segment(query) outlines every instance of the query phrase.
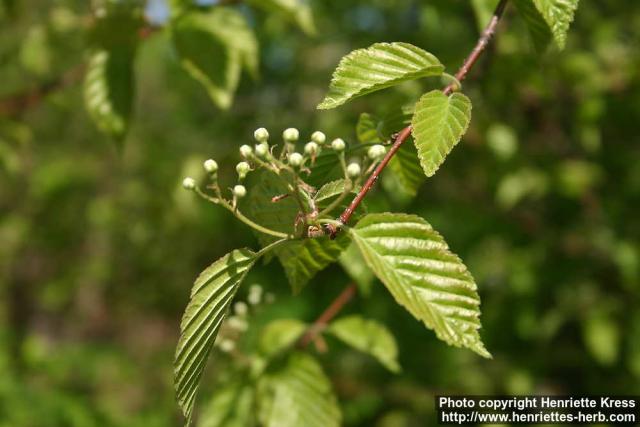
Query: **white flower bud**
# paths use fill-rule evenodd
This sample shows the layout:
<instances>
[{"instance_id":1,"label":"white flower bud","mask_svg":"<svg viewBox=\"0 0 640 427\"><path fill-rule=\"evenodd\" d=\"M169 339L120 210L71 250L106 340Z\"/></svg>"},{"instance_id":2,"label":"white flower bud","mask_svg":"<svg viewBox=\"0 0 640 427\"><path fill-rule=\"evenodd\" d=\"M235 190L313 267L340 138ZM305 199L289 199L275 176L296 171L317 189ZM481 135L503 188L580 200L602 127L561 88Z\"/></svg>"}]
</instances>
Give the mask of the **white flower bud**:
<instances>
[{"instance_id":1,"label":"white flower bud","mask_svg":"<svg viewBox=\"0 0 640 427\"><path fill-rule=\"evenodd\" d=\"M241 301L234 303L234 312L239 316L245 316L248 312L248 308L247 304Z\"/></svg>"},{"instance_id":2,"label":"white flower bud","mask_svg":"<svg viewBox=\"0 0 640 427\"><path fill-rule=\"evenodd\" d=\"M378 160L382 158L386 153L386 149L383 145L377 144L372 146L371 146L368 151L368 157L372 160Z\"/></svg>"},{"instance_id":3,"label":"white flower bud","mask_svg":"<svg viewBox=\"0 0 640 427\"><path fill-rule=\"evenodd\" d=\"M289 154L288 159L290 165L294 167L298 167L302 165L303 160L303 156L299 153L296 152Z\"/></svg>"},{"instance_id":4,"label":"white flower bud","mask_svg":"<svg viewBox=\"0 0 640 427\"><path fill-rule=\"evenodd\" d=\"M296 142L299 138L299 133L298 129L294 128L289 128L284 131L282 135L283 139L287 142Z\"/></svg>"},{"instance_id":5,"label":"white flower bud","mask_svg":"<svg viewBox=\"0 0 640 427\"><path fill-rule=\"evenodd\" d=\"M247 145L242 145L239 150L242 157L245 158L249 158L253 154L253 150L251 146Z\"/></svg>"},{"instance_id":6,"label":"white flower bud","mask_svg":"<svg viewBox=\"0 0 640 427\"><path fill-rule=\"evenodd\" d=\"M243 319L236 316L230 316L226 321L226 325L230 328L240 332L244 332L248 329L248 325L247 321Z\"/></svg>"},{"instance_id":7,"label":"white flower bud","mask_svg":"<svg viewBox=\"0 0 640 427\"><path fill-rule=\"evenodd\" d=\"M269 153L269 148L268 143L264 142L255 146L255 153L257 157L263 159L267 157Z\"/></svg>"},{"instance_id":8,"label":"white flower bud","mask_svg":"<svg viewBox=\"0 0 640 427\"><path fill-rule=\"evenodd\" d=\"M262 298L263 288L259 285L252 285L249 290L249 295L248 293L247 301L252 305L256 305L260 303Z\"/></svg>"},{"instance_id":9,"label":"white flower bud","mask_svg":"<svg viewBox=\"0 0 640 427\"><path fill-rule=\"evenodd\" d=\"M304 149L305 153L311 155L315 155L318 151L318 147L319 149L318 143L314 142L309 142L305 145Z\"/></svg>"},{"instance_id":10,"label":"white flower bud","mask_svg":"<svg viewBox=\"0 0 640 427\"><path fill-rule=\"evenodd\" d=\"M239 199L245 197L247 192L245 187L242 185L237 185L233 187L233 194L235 197Z\"/></svg>"},{"instance_id":11,"label":"white flower bud","mask_svg":"<svg viewBox=\"0 0 640 427\"><path fill-rule=\"evenodd\" d=\"M249 171L251 170L250 165L246 162L239 162L236 166L236 170L238 174L240 179L244 179Z\"/></svg>"},{"instance_id":12,"label":"white flower bud","mask_svg":"<svg viewBox=\"0 0 640 427\"><path fill-rule=\"evenodd\" d=\"M220 343L219 347L222 352L228 353L232 352L235 348L235 343L231 340L227 339L223 339Z\"/></svg>"},{"instance_id":13,"label":"white flower bud","mask_svg":"<svg viewBox=\"0 0 640 427\"><path fill-rule=\"evenodd\" d=\"M195 189L196 185L195 181L193 178L187 177L182 181L182 184L183 188L187 190L191 190Z\"/></svg>"},{"instance_id":14,"label":"white flower bud","mask_svg":"<svg viewBox=\"0 0 640 427\"><path fill-rule=\"evenodd\" d=\"M340 138L337 138L332 141L331 146L335 151L340 152L344 151L346 147L345 141Z\"/></svg>"},{"instance_id":15,"label":"white flower bud","mask_svg":"<svg viewBox=\"0 0 640 427\"><path fill-rule=\"evenodd\" d=\"M347 167L347 176L352 179L354 179L360 176L361 170L360 165L357 163L350 163Z\"/></svg>"},{"instance_id":16,"label":"white flower bud","mask_svg":"<svg viewBox=\"0 0 640 427\"><path fill-rule=\"evenodd\" d=\"M268 129L262 128L257 128L254 133L254 137L257 142L267 142L269 138L269 134L267 130Z\"/></svg>"},{"instance_id":17,"label":"white flower bud","mask_svg":"<svg viewBox=\"0 0 640 427\"><path fill-rule=\"evenodd\" d=\"M316 131L312 134L311 139L312 141L320 145L324 144L326 141L326 136L323 132L319 131Z\"/></svg>"},{"instance_id":18,"label":"white flower bud","mask_svg":"<svg viewBox=\"0 0 640 427\"><path fill-rule=\"evenodd\" d=\"M205 170L209 173L212 174L216 173L218 170L218 165L216 161L211 159L209 159L205 161L203 165Z\"/></svg>"}]
</instances>

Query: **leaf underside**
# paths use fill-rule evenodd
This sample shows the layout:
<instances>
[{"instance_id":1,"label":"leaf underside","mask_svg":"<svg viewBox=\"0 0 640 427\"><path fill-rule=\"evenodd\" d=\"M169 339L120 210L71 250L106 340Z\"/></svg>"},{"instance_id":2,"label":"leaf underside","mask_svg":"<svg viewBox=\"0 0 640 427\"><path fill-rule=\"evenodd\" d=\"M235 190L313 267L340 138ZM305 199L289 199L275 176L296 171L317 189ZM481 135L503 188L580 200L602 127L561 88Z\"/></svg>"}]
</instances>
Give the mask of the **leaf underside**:
<instances>
[{"instance_id":1,"label":"leaf underside","mask_svg":"<svg viewBox=\"0 0 640 427\"><path fill-rule=\"evenodd\" d=\"M356 315L352 315L335 320L328 328L328 332L347 344L358 350L371 355L375 358L384 366L392 372L400 372L400 367L397 361L398 350L394 337L385 326L374 320L366 319Z\"/></svg>"},{"instance_id":2,"label":"leaf underside","mask_svg":"<svg viewBox=\"0 0 640 427\"><path fill-rule=\"evenodd\" d=\"M466 131L471 120L471 101L464 94L454 93L448 96L441 91L435 90L422 96L418 102L412 122L412 132L419 159L425 174L429 177L433 175L444 161L446 157L460 140Z\"/></svg>"},{"instance_id":3,"label":"leaf underside","mask_svg":"<svg viewBox=\"0 0 640 427\"><path fill-rule=\"evenodd\" d=\"M468 348L485 357L490 357L482 342L478 331L480 327L480 301L474 279L460 259L450 251L444 239L423 219L414 215L384 213L366 215L351 231L352 239L358 246L368 265L385 285L398 303L404 307L417 319L421 320L429 329L433 329L439 338L451 345Z\"/></svg>"},{"instance_id":4,"label":"leaf underside","mask_svg":"<svg viewBox=\"0 0 640 427\"><path fill-rule=\"evenodd\" d=\"M417 47L407 43L395 42L397 43L377 43L365 49L356 50L343 57L333 74L328 93L323 101L318 105L318 109L329 109L337 107L356 97L361 96L411 80L424 77L441 75L444 70L443 66L435 56Z\"/></svg>"},{"instance_id":5,"label":"leaf underside","mask_svg":"<svg viewBox=\"0 0 640 427\"><path fill-rule=\"evenodd\" d=\"M262 425L266 427L338 427L341 423L341 414L329 380L316 360L309 355L302 353L293 353L279 370L269 374L262 378L258 386L259 404L258 414Z\"/></svg>"},{"instance_id":6,"label":"leaf underside","mask_svg":"<svg viewBox=\"0 0 640 427\"><path fill-rule=\"evenodd\" d=\"M216 261L203 271L196 280L192 289L190 300L184 313L181 323L181 332L174 360L174 382L178 401L189 424L191 418L199 384L205 365L221 324L225 317L229 306L241 282L256 259L256 254L246 248L233 251Z\"/></svg>"},{"instance_id":7,"label":"leaf underside","mask_svg":"<svg viewBox=\"0 0 640 427\"><path fill-rule=\"evenodd\" d=\"M559 49L564 49L569 28L574 18L575 12L578 8L579 0L516 0L515 5L526 23L535 47L538 52L544 52L552 39Z\"/></svg>"}]
</instances>

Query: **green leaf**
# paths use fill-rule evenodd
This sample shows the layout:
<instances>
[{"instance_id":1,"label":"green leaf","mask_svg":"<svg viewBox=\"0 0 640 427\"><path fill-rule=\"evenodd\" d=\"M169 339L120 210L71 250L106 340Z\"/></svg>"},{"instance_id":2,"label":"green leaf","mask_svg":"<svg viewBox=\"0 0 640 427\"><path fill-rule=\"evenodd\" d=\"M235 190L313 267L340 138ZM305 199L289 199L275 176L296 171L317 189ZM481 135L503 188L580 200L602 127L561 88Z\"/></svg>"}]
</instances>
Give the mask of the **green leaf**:
<instances>
[{"instance_id":1,"label":"green leaf","mask_svg":"<svg viewBox=\"0 0 640 427\"><path fill-rule=\"evenodd\" d=\"M134 61L138 38L138 31L142 23L139 9L128 4L111 4L102 8L89 35L91 46L89 59L83 85L85 106L91 118L99 129L117 141L121 141L126 136L132 111L135 88L134 69Z\"/></svg>"},{"instance_id":2,"label":"green leaf","mask_svg":"<svg viewBox=\"0 0 640 427\"><path fill-rule=\"evenodd\" d=\"M255 36L242 15L233 9L222 7L217 7L207 11L190 11L173 20L171 26L172 39L183 66L193 77L205 86L210 97L217 106L224 109L229 108L240 78L241 69L242 65L255 77L258 72L258 46Z\"/></svg>"},{"instance_id":3,"label":"green leaf","mask_svg":"<svg viewBox=\"0 0 640 427\"><path fill-rule=\"evenodd\" d=\"M578 8L579 0L516 0L515 3L518 11L524 19L531 35L536 49L540 52L544 51L552 39L554 40L559 49L564 49L569 28L574 18L575 12Z\"/></svg>"},{"instance_id":4,"label":"green leaf","mask_svg":"<svg viewBox=\"0 0 640 427\"><path fill-rule=\"evenodd\" d=\"M526 24L536 51L542 53L546 50L553 37L550 29L543 17L534 4L532 0L515 0L514 2L519 13L522 17Z\"/></svg>"},{"instance_id":5,"label":"green leaf","mask_svg":"<svg viewBox=\"0 0 640 427\"><path fill-rule=\"evenodd\" d=\"M278 12L282 14L288 19L294 22L308 35L314 35L316 32L314 21L311 8L308 2L304 0L249 0L249 3L257 7L260 7L270 12Z\"/></svg>"},{"instance_id":6,"label":"green leaf","mask_svg":"<svg viewBox=\"0 0 640 427\"><path fill-rule=\"evenodd\" d=\"M343 193L348 184L353 187L348 192L354 193L358 193L358 188L354 187L350 182L344 179L340 179L338 180L332 181L322 186L316 193L313 198L317 205L320 206L329 199L330 199Z\"/></svg>"},{"instance_id":7,"label":"green leaf","mask_svg":"<svg viewBox=\"0 0 640 427\"><path fill-rule=\"evenodd\" d=\"M301 239L288 241L276 248L273 252L278 258L285 270L286 275L293 289L297 293L320 271L337 260L339 255L349 243L349 238L344 234L333 241L327 237ZM298 235L304 231L297 228L296 223L300 213L300 207L293 197L288 197L273 203L272 197L289 193L286 183L273 173L265 171L261 176L259 183L252 188L249 199L250 215L255 221L267 227L277 231ZM259 233L258 238L263 247L271 243L276 239ZM302 198L308 213L311 209L310 195L304 193ZM319 201L318 208L323 207Z\"/></svg>"},{"instance_id":8,"label":"green leaf","mask_svg":"<svg viewBox=\"0 0 640 427\"><path fill-rule=\"evenodd\" d=\"M500 0L471 0L471 4L476 18L476 22L478 27L479 32L482 32L487 25L490 21L497 6Z\"/></svg>"},{"instance_id":9,"label":"green leaf","mask_svg":"<svg viewBox=\"0 0 640 427\"><path fill-rule=\"evenodd\" d=\"M239 249L231 252L215 262L202 272L195 282L191 292L191 296L181 322L181 333L176 351L174 363L174 381L178 401L186 418L190 421L199 384L205 365L221 324L240 284L256 260L256 254L247 249Z\"/></svg>"},{"instance_id":10,"label":"green leaf","mask_svg":"<svg viewBox=\"0 0 640 427\"><path fill-rule=\"evenodd\" d=\"M411 44L395 42L397 43L377 43L368 48L354 51L343 57L333 75L328 94L318 107L320 109L330 109L339 106L356 97L362 96L407 81L430 76L439 76L444 71L444 67L435 56Z\"/></svg>"},{"instance_id":11,"label":"green leaf","mask_svg":"<svg viewBox=\"0 0 640 427\"><path fill-rule=\"evenodd\" d=\"M356 127L356 132L358 140L362 143L381 143L382 141L378 133L378 129L377 128L379 120L374 116L368 113L361 113L358 121Z\"/></svg>"},{"instance_id":12,"label":"green leaf","mask_svg":"<svg viewBox=\"0 0 640 427\"><path fill-rule=\"evenodd\" d=\"M338 427L341 423L341 414L329 380L316 360L309 355L302 353L293 353L283 365L263 377L258 385L258 412L261 424L267 427Z\"/></svg>"},{"instance_id":13,"label":"green leaf","mask_svg":"<svg viewBox=\"0 0 640 427\"><path fill-rule=\"evenodd\" d=\"M85 105L92 119L101 131L119 141L124 138L128 130L134 95L134 73L133 68L134 50L125 47L108 50L99 50L92 53L88 64L84 82L84 97Z\"/></svg>"},{"instance_id":14,"label":"green leaf","mask_svg":"<svg viewBox=\"0 0 640 427\"><path fill-rule=\"evenodd\" d=\"M404 307L416 318L422 321L429 329L433 329L438 337L451 345L468 348L485 357L490 357L479 336L480 321L479 298L474 280L461 260L451 252L443 238L423 219L414 215L384 213L382 214L370 214L361 219L354 228L350 230L353 240L358 246L368 265L385 285L398 303Z\"/></svg>"},{"instance_id":15,"label":"green leaf","mask_svg":"<svg viewBox=\"0 0 640 427\"><path fill-rule=\"evenodd\" d=\"M269 323L262 331L260 338L259 346L260 352L269 358L292 346L303 334L307 328L307 324L295 319L279 319Z\"/></svg>"},{"instance_id":16,"label":"green leaf","mask_svg":"<svg viewBox=\"0 0 640 427\"><path fill-rule=\"evenodd\" d=\"M373 282L375 277L366 264L355 244L352 243L340 256L339 261L340 264L348 275L352 279L356 282L359 292L366 296L370 295Z\"/></svg>"},{"instance_id":17,"label":"green leaf","mask_svg":"<svg viewBox=\"0 0 640 427\"><path fill-rule=\"evenodd\" d=\"M353 315L338 319L331 323L327 331L345 343L362 352L369 354L375 358L384 366L392 372L400 372L400 367L397 360L398 351L396 342L393 336L385 326L376 321L362 318L361 316Z\"/></svg>"},{"instance_id":18,"label":"green leaf","mask_svg":"<svg viewBox=\"0 0 640 427\"><path fill-rule=\"evenodd\" d=\"M460 140L466 131L471 120L471 101L464 95L460 93L454 93L448 96L441 91L435 90L422 96L418 102L412 122L412 133L422 167L427 177L432 176L444 161L446 157Z\"/></svg>"},{"instance_id":19,"label":"green leaf","mask_svg":"<svg viewBox=\"0 0 640 427\"><path fill-rule=\"evenodd\" d=\"M565 48L567 34L570 26L573 21L575 12L578 8L579 0L533 0L536 7L541 14L548 25L557 46L561 49Z\"/></svg>"},{"instance_id":20,"label":"green leaf","mask_svg":"<svg viewBox=\"0 0 640 427\"><path fill-rule=\"evenodd\" d=\"M246 427L255 425L254 403L255 395L251 386L247 386L241 382L232 382L220 387L216 388L214 395L203 411L199 418L198 427Z\"/></svg>"},{"instance_id":21,"label":"green leaf","mask_svg":"<svg viewBox=\"0 0 640 427\"><path fill-rule=\"evenodd\" d=\"M405 142L396 153L389 163L389 170L394 176L399 184L401 189L410 197L415 197L419 188L425 182L425 177L418 156L415 145Z\"/></svg>"}]
</instances>

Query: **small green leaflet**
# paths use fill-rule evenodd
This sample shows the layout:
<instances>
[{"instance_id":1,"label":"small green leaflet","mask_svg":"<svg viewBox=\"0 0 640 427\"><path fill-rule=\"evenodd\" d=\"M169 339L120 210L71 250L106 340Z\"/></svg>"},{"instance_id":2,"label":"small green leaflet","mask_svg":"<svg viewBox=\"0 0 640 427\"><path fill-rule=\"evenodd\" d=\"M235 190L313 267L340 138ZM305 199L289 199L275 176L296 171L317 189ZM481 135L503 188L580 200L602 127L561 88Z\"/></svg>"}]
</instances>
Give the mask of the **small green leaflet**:
<instances>
[{"instance_id":1,"label":"small green leaflet","mask_svg":"<svg viewBox=\"0 0 640 427\"><path fill-rule=\"evenodd\" d=\"M353 187L348 191L351 193L357 193L358 189L344 179L339 179L334 181L329 182L321 187L316 193L313 198L317 205L321 205L321 204L329 199L339 195L344 192L347 185L351 185Z\"/></svg>"},{"instance_id":2,"label":"small green leaflet","mask_svg":"<svg viewBox=\"0 0 640 427\"><path fill-rule=\"evenodd\" d=\"M91 54L84 82L84 99L86 107L92 119L101 131L112 137L117 141L121 141L125 136L128 129L132 108L134 93L134 75L133 68L134 48L121 47L123 48L103 49L95 51Z\"/></svg>"},{"instance_id":3,"label":"small green leaflet","mask_svg":"<svg viewBox=\"0 0 640 427\"><path fill-rule=\"evenodd\" d=\"M285 362L268 373L261 379L258 385L258 413L261 424L265 427L337 427L341 425L341 414L329 380L316 360L310 355L298 352L291 354Z\"/></svg>"},{"instance_id":4,"label":"small green leaflet","mask_svg":"<svg viewBox=\"0 0 640 427\"><path fill-rule=\"evenodd\" d=\"M225 109L230 107L234 93L239 83L241 71L243 66L255 77L258 72L258 44L253 32L242 15L233 9L224 7L217 7L207 11L194 10L185 13L172 21L171 27L172 39L183 66L193 77L205 86L210 97L218 107Z\"/></svg>"},{"instance_id":5,"label":"small green leaflet","mask_svg":"<svg viewBox=\"0 0 640 427\"><path fill-rule=\"evenodd\" d=\"M423 219L415 215L384 213L382 214L370 214L361 219L350 232L368 265L385 285L398 303L404 307L416 318L422 321L428 328L433 329L439 338L451 345L469 348L484 357L491 357L482 342L478 331L480 327L480 301L474 279L460 259L450 251L444 239Z\"/></svg>"},{"instance_id":6,"label":"small green leaflet","mask_svg":"<svg viewBox=\"0 0 640 427\"><path fill-rule=\"evenodd\" d=\"M211 399L202 412L197 423L197 427L246 427L255 425L255 414L253 409L255 397L253 387L241 381L226 384L221 387L217 387Z\"/></svg>"},{"instance_id":7,"label":"small green leaflet","mask_svg":"<svg viewBox=\"0 0 640 427\"><path fill-rule=\"evenodd\" d=\"M342 341L358 350L371 355L375 358L384 366L392 372L400 372L400 367L397 361L398 350L396 342L393 336L385 326L376 321L363 318L360 316L354 315L338 319L331 323L327 331Z\"/></svg>"},{"instance_id":8,"label":"small green leaflet","mask_svg":"<svg viewBox=\"0 0 640 427\"><path fill-rule=\"evenodd\" d=\"M178 401L189 424L191 418L200 378L204 370L207 359L230 304L241 282L255 262L256 254L246 248L233 251L216 261L203 271L196 280L192 289L190 299L181 322L181 333L175 354L174 367L174 381Z\"/></svg>"},{"instance_id":9,"label":"small green leaflet","mask_svg":"<svg viewBox=\"0 0 640 427\"><path fill-rule=\"evenodd\" d=\"M434 175L437 170L454 147L460 140L466 131L471 120L471 101L464 95L460 93L454 93L448 96L439 90L434 90L422 96L418 102L412 122L412 133L422 167L427 177Z\"/></svg>"},{"instance_id":10,"label":"small green leaflet","mask_svg":"<svg viewBox=\"0 0 640 427\"><path fill-rule=\"evenodd\" d=\"M279 319L271 322L265 326L260 335L259 346L260 352L267 357L272 357L278 354L284 350L292 346L300 338L307 328L307 324L295 319Z\"/></svg>"},{"instance_id":11,"label":"small green leaflet","mask_svg":"<svg viewBox=\"0 0 640 427\"><path fill-rule=\"evenodd\" d=\"M407 81L430 76L440 76L445 68L435 56L411 44L397 42L395 43L377 43L368 48L356 50L343 57L333 74L328 93L323 101L318 105L318 109L329 109L337 107L356 97L362 96Z\"/></svg>"},{"instance_id":12,"label":"small green leaflet","mask_svg":"<svg viewBox=\"0 0 640 427\"><path fill-rule=\"evenodd\" d=\"M260 7L270 12L279 12L299 26L302 31L309 35L314 35L316 31L311 8L308 2L304 0L250 0L247 2L257 7Z\"/></svg>"},{"instance_id":13,"label":"small green leaflet","mask_svg":"<svg viewBox=\"0 0 640 427\"><path fill-rule=\"evenodd\" d=\"M575 12L578 7L579 0L515 0L516 7L526 23L537 51L542 52L545 50L551 40L554 40L559 49L565 49L567 33L574 18Z\"/></svg>"}]
</instances>

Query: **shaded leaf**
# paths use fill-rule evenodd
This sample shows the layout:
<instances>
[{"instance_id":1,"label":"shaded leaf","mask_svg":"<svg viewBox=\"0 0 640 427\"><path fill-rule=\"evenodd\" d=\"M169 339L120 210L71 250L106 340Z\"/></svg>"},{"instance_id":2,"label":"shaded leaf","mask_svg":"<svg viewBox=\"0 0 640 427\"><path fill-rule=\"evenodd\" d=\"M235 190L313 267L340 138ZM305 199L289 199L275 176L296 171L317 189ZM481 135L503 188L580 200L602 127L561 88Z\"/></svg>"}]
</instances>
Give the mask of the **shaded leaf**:
<instances>
[{"instance_id":1,"label":"shaded leaf","mask_svg":"<svg viewBox=\"0 0 640 427\"><path fill-rule=\"evenodd\" d=\"M460 93L454 93L448 96L441 91L435 90L422 96L416 106L416 110L412 122L412 132L419 159L425 174L429 177L433 175L444 161L446 157L460 140L466 131L471 120L471 101L464 95Z\"/></svg>"},{"instance_id":2,"label":"shaded leaf","mask_svg":"<svg viewBox=\"0 0 640 427\"><path fill-rule=\"evenodd\" d=\"M258 386L259 406L258 412L261 424L267 427L338 427L341 423L341 414L329 380L316 360L309 355L302 353L293 353L284 364L262 378Z\"/></svg>"},{"instance_id":3,"label":"shaded leaf","mask_svg":"<svg viewBox=\"0 0 640 427\"><path fill-rule=\"evenodd\" d=\"M306 34L313 35L316 33L315 25L311 8L308 2L304 0L250 0L249 3L271 12L279 12L281 13L290 20L296 23Z\"/></svg>"},{"instance_id":4,"label":"shaded leaf","mask_svg":"<svg viewBox=\"0 0 640 427\"><path fill-rule=\"evenodd\" d=\"M366 264L359 251L356 245L352 243L348 247L340 256L339 261L340 264L351 279L355 281L358 287L359 292L366 296L370 295L375 276Z\"/></svg>"},{"instance_id":5,"label":"shaded leaf","mask_svg":"<svg viewBox=\"0 0 640 427\"><path fill-rule=\"evenodd\" d=\"M233 382L220 387L216 388L212 398L206 406L199 418L198 427L247 427L255 425L255 414L253 409L254 405L255 396L253 388L241 382Z\"/></svg>"},{"instance_id":6,"label":"shaded leaf","mask_svg":"<svg viewBox=\"0 0 640 427\"><path fill-rule=\"evenodd\" d=\"M393 336L385 326L376 321L364 318L356 315L352 315L338 319L331 323L327 331L345 343L360 351L369 354L375 358L384 366L392 372L400 372L400 367L397 360L398 351L396 342Z\"/></svg>"},{"instance_id":7,"label":"shaded leaf","mask_svg":"<svg viewBox=\"0 0 640 427\"><path fill-rule=\"evenodd\" d=\"M575 12L578 8L579 0L533 0L536 7L541 14L548 25L557 46L561 49L565 48L567 34L570 26L573 21Z\"/></svg>"},{"instance_id":8,"label":"shaded leaf","mask_svg":"<svg viewBox=\"0 0 640 427\"><path fill-rule=\"evenodd\" d=\"M320 271L337 260L339 255L349 243L349 237L344 235L332 241L328 237L306 238L289 241L274 249L273 254L278 257L285 270L286 275L294 291L298 292ZM297 235L305 232L296 225L300 212L300 207L293 197L288 197L272 203L272 197L289 193L286 183L273 173L265 171L261 176L260 182L252 188L249 199L251 216L256 222L274 230ZM276 240L270 236L259 234L258 239L264 247ZM307 212L311 211L311 197L305 193L302 197ZM322 208L323 204L318 203L318 209ZM330 202L329 197L322 201Z\"/></svg>"},{"instance_id":9,"label":"shaded leaf","mask_svg":"<svg viewBox=\"0 0 640 427\"><path fill-rule=\"evenodd\" d=\"M358 121L356 127L356 132L358 140L362 143L378 143L382 142L377 129L379 121L376 117L368 113L361 113Z\"/></svg>"},{"instance_id":10,"label":"shaded leaf","mask_svg":"<svg viewBox=\"0 0 640 427\"><path fill-rule=\"evenodd\" d=\"M290 347L303 335L307 328L305 323L295 319L279 319L269 323L261 332L259 346L260 350L265 356L269 357L273 356Z\"/></svg>"},{"instance_id":11,"label":"shaded leaf","mask_svg":"<svg viewBox=\"0 0 640 427\"><path fill-rule=\"evenodd\" d=\"M194 78L204 85L213 102L219 107L225 109L231 105L232 99L239 82L242 65L255 77L258 72L258 46L254 35L243 16L233 9L222 7L217 7L207 11L190 11L173 20L171 26L172 39L183 66Z\"/></svg>"},{"instance_id":12,"label":"shaded leaf","mask_svg":"<svg viewBox=\"0 0 640 427\"><path fill-rule=\"evenodd\" d=\"M395 42L397 43L377 43L368 48L356 50L343 57L333 75L328 94L318 107L320 109L330 109L339 106L356 97L361 96L411 80L429 76L438 76L442 74L444 67L435 56L411 44Z\"/></svg>"},{"instance_id":13,"label":"shaded leaf","mask_svg":"<svg viewBox=\"0 0 640 427\"><path fill-rule=\"evenodd\" d=\"M482 32L487 25L490 21L497 6L500 0L471 0L471 4L476 18L477 27L479 32Z\"/></svg>"},{"instance_id":14,"label":"shaded leaf","mask_svg":"<svg viewBox=\"0 0 640 427\"><path fill-rule=\"evenodd\" d=\"M533 44L537 52L542 53L546 50L553 37L551 31L544 18L535 5L532 0L515 0L514 3L519 13L525 21Z\"/></svg>"},{"instance_id":15,"label":"shaded leaf","mask_svg":"<svg viewBox=\"0 0 640 427\"><path fill-rule=\"evenodd\" d=\"M398 303L404 307L416 318L420 320L429 328L434 330L439 339L455 346L468 348L485 357L490 357L479 336L480 321L479 298L474 280L461 260L451 252L443 238L423 219L414 215L384 213L382 214L370 214L361 219L355 227L350 230L353 240L358 246L368 265L386 286Z\"/></svg>"},{"instance_id":16,"label":"shaded leaf","mask_svg":"<svg viewBox=\"0 0 640 427\"><path fill-rule=\"evenodd\" d=\"M204 370L208 356L211 350L221 324L234 297L239 285L256 260L256 254L247 249L240 249L231 252L218 260L205 269L196 280L192 289L190 299L181 321L181 332L175 355L174 366L174 380L178 401L188 422L191 418L200 378Z\"/></svg>"},{"instance_id":17,"label":"shaded leaf","mask_svg":"<svg viewBox=\"0 0 640 427\"><path fill-rule=\"evenodd\" d=\"M409 196L414 197L418 190L425 180L424 172L421 166L415 146L409 142L405 142L396 153L389 163L389 170L394 176L399 184L401 189Z\"/></svg>"}]
</instances>

